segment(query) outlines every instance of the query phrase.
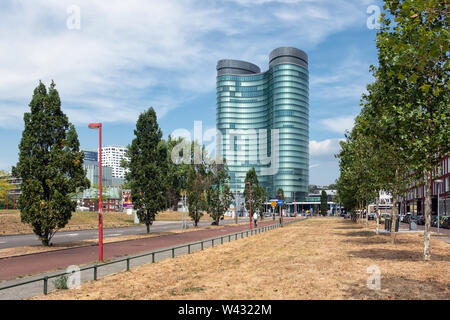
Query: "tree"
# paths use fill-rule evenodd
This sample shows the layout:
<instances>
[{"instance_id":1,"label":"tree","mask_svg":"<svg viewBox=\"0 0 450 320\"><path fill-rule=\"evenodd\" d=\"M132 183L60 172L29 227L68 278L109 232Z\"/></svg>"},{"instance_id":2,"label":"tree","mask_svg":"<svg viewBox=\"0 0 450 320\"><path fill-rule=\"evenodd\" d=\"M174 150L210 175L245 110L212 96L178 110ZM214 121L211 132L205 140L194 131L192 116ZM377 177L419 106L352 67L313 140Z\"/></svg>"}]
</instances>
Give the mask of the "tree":
<instances>
[{"instance_id":1,"label":"tree","mask_svg":"<svg viewBox=\"0 0 450 320\"><path fill-rule=\"evenodd\" d=\"M245 206L248 212L250 209L250 203L249 199L250 194L249 189L247 182L251 183L251 200L252 215L254 212L258 212L262 219L264 215L264 202L268 196L267 192L265 190L259 183L255 168L253 167L246 173L244 194L245 202Z\"/></svg>"},{"instance_id":2,"label":"tree","mask_svg":"<svg viewBox=\"0 0 450 320\"><path fill-rule=\"evenodd\" d=\"M450 84L449 75L450 66L449 61L449 31L450 17L448 13L448 3L441 1L385 0L384 8L390 16L383 15L381 20L383 26L377 36L377 46L379 53L380 66L377 71L377 77L397 95L389 95L385 101L385 107L388 115L387 120L398 125L399 134L395 143L408 153L408 169L414 172L415 179L423 179L425 187L425 223L424 246L424 260L430 260L431 192L433 172L445 154L449 152L450 98L448 88ZM394 213L396 208L396 204L394 199Z\"/></svg>"},{"instance_id":3,"label":"tree","mask_svg":"<svg viewBox=\"0 0 450 320\"><path fill-rule=\"evenodd\" d=\"M6 172L2 170L0 170L0 201L5 201L6 203L6 197L9 196L9 193L12 188L13 190L13 185L10 183L8 181L9 174Z\"/></svg>"},{"instance_id":4,"label":"tree","mask_svg":"<svg viewBox=\"0 0 450 320\"><path fill-rule=\"evenodd\" d=\"M283 200L283 202L282 206L278 206L278 210L280 210L277 212L281 214L281 207L282 207L284 211L286 208L284 193L284 191L281 187L277 189L277 194L276 196L281 200Z\"/></svg>"},{"instance_id":5,"label":"tree","mask_svg":"<svg viewBox=\"0 0 450 320\"><path fill-rule=\"evenodd\" d=\"M200 220L203 215L203 211L207 209L206 189L205 188L207 184L206 177L206 173L203 165L199 164L194 164L189 166L187 185L188 187L186 192L187 196L189 214L194 222L195 227L197 227Z\"/></svg>"},{"instance_id":6,"label":"tree","mask_svg":"<svg viewBox=\"0 0 450 320\"><path fill-rule=\"evenodd\" d=\"M31 225L34 233L38 236L44 246L48 246L54 234L60 229L65 227L76 207L76 202L71 200L71 195L88 188L90 184L82 165L84 156L80 151L78 138L75 128L68 120L67 116L62 112L60 98L53 80L48 91L42 82L35 88L32 99L29 105L31 110L24 114L24 128L19 146L19 161L12 171L14 176L22 178L21 191L17 203L21 213L21 221Z\"/></svg>"},{"instance_id":7,"label":"tree","mask_svg":"<svg viewBox=\"0 0 450 320\"><path fill-rule=\"evenodd\" d=\"M207 209L212 219L215 221L216 225L219 225L219 221L224 217L224 215L230 206L233 200L233 196L230 189L229 184L229 179L228 168L224 159L222 164L218 164L215 162L211 163L208 167L206 196L207 200Z\"/></svg>"},{"instance_id":8,"label":"tree","mask_svg":"<svg viewBox=\"0 0 450 320\"><path fill-rule=\"evenodd\" d=\"M189 165L179 160L183 158L183 149L179 150L178 158L172 160L172 153L177 145L188 143L183 138L179 138L175 139L169 135L166 143L168 151L167 156L168 166L167 183L166 208L173 207L176 212L177 207L181 194L182 190L186 190L187 180L187 176Z\"/></svg>"},{"instance_id":9,"label":"tree","mask_svg":"<svg viewBox=\"0 0 450 320\"><path fill-rule=\"evenodd\" d=\"M327 214L328 210L328 197L326 192L324 191L326 190L322 190L321 197L321 203L320 210L322 215L325 216Z\"/></svg>"},{"instance_id":10,"label":"tree","mask_svg":"<svg viewBox=\"0 0 450 320\"><path fill-rule=\"evenodd\" d=\"M157 118L154 110L151 106L147 111L141 113L137 121L134 132L135 136L126 153L129 160L123 160L122 166L129 169L125 176L126 180L130 187L134 207L137 211L137 215L140 221L146 224L148 234L150 231L150 225L152 225L158 211L164 209L166 202L167 181L166 176L168 171L167 152L167 147L162 138L162 132L157 122Z\"/></svg>"}]
</instances>

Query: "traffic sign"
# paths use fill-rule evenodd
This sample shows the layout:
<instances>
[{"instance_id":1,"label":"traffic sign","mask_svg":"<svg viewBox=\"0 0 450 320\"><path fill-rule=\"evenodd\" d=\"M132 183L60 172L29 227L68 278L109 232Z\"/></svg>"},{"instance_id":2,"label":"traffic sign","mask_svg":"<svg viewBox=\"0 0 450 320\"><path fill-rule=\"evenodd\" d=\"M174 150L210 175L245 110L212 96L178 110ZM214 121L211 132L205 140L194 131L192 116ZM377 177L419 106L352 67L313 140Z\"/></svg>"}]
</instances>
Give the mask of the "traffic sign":
<instances>
[{"instance_id":1,"label":"traffic sign","mask_svg":"<svg viewBox=\"0 0 450 320\"><path fill-rule=\"evenodd\" d=\"M278 200L277 203L278 207L279 206L283 205L283 200Z\"/></svg>"},{"instance_id":2,"label":"traffic sign","mask_svg":"<svg viewBox=\"0 0 450 320\"><path fill-rule=\"evenodd\" d=\"M277 203L276 201L271 201L271 206L274 207L278 204Z\"/></svg>"}]
</instances>

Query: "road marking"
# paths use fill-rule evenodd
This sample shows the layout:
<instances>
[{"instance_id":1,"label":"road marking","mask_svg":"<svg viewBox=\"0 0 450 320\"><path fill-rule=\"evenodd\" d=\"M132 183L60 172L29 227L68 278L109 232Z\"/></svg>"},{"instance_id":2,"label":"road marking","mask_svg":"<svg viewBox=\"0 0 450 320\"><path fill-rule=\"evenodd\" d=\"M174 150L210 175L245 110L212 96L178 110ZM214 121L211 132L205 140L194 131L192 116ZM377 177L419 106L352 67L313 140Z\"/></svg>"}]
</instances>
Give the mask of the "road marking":
<instances>
[{"instance_id":1,"label":"road marking","mask_svg":"<svg viewBox=\"0 0 450 320\"><path fill-rule=\"evenodd\" d=\"M123 234L120 233L116 233L112 234L108 234L105 236L118 236Z\"/></svg>"},{"instance_id":2,"label":"road marking","mask_svg":"<svg viewBox=\"0 0 450 320\"><path fill-rule=\"evenodd\" d=\"M68 234L62 235L64 234L58 235L62 237L65 236L70 236L70 237L74 236L78 236L80 234L76 233L70 233L72 234Z\"/></svg>"},{"instance_id":3,"label":"road marking","mask_svg":"<svg viewBox=\"0 0 450 320\"><path fill-rule=\"evenodd\" d=\"M2 244L6 243L6 241L0 241L0 244Z\"/></svg>"}]
</instances>

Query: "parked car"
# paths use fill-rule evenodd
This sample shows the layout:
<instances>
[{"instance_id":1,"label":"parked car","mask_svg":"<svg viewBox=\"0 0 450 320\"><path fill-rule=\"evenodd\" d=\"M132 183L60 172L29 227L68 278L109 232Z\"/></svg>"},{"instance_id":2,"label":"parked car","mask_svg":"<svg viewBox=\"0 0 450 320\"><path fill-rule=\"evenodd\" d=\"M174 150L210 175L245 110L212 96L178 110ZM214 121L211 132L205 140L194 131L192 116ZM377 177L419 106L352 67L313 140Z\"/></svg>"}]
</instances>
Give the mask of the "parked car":
<instances>
[{"instance_id":1,"label":"parked car","mask_svg":"<svg viewBox=\"0 0 450 320\"><path fill-rule=\"evenodd\" d=\"M375 213L369 213L368 218L368 220L375 220L375 215L376 217Z\"/></svg>"},{"instance_id":2,"label":"parked car","mask_svg":"<svg viewBox=\"0 0 450 320\"><path fill-rule=\"evenodd\" d=\"M404 216L403 221L405 223L410 223L411 217L412 215L409 213L408 213Z\"/></svg>"},{"instance_id":3,"label":"parked car","mask_svg":"<svg viewBox=\"0 0 450 320\"><path fill-rule=\"evenodd\" d=\"M386 218L387 219L390 219L391 215L387 213L382 213L384 214L381 214L380 222L384 222Z\"/></svg>"},{"instance_id":4,"label":"parked car","mask_svg":"<svg viewBox=\"0 0 450 320\"><path fill-rule=\"evenodd\" d=\"M417 224L420 225L425 225L425 217L423 216L417 216Z\"/></svg>"},{"instance_id":5,"label":"parked car","mask_svg":"<svg viewBox=\"0 0 450 320\"><path fill-rule=\"evenodd\" d=\"M431 227L437 227L437 216L433 216L431 219Z\"/></svg>"},{"instance_id":6,"label":"parked car","mask_svg":"<svg viewBox=\"0 0 450 320\"><path fill-rule=\"evenodd\" d=\"M443 216L441 220L441 225L439 225L443 228L450 229L450 216Z\"/></svg>"}]
</instances>

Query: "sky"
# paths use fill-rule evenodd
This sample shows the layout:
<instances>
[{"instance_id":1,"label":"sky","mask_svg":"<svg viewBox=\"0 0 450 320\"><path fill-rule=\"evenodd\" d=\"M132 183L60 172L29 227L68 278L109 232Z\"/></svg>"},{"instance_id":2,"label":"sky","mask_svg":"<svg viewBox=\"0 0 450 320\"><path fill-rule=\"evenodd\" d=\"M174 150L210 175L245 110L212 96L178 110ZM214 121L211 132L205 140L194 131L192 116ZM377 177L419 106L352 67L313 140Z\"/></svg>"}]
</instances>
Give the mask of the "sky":
<instances>
[{"instance_id":1,"label":"sky","mask_svg":"<svg viewBox=\"0 0 450 320\"><path fill-rule=\"evenodd\" d=\"M76 128L82 148L95 149L99 146L97 133L87 128L89 122L103 122L103 145L129 145L134 137L135 124L139 114L151 107L155 109L165 138L179 128L193 131L194 121L202 121L203 132L215 127L216 115L216 62L221 59L235 59L248 61L258 65L265 72L268 68L268 55L274 49L281 46L296 47L306 52L309 58L310 94L310 184L327 185L335 182L339 175L338 161L334 156L339 150L339 142L353 125L354 118L360 111L360 99L368 84L373 80L368 68L377 63L374 18L382 4L377 0L184 0L95 0L40 0L36 1L16 0L1 0L0 8L0 169L8 170L16 164L23 125L23 114L28 111L33 91L40 81L48 86L53 79L61 98L63 111Z\"/></svg>"}]
</instances>

